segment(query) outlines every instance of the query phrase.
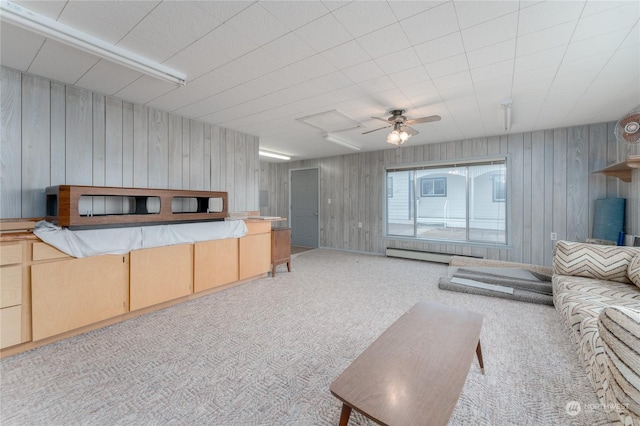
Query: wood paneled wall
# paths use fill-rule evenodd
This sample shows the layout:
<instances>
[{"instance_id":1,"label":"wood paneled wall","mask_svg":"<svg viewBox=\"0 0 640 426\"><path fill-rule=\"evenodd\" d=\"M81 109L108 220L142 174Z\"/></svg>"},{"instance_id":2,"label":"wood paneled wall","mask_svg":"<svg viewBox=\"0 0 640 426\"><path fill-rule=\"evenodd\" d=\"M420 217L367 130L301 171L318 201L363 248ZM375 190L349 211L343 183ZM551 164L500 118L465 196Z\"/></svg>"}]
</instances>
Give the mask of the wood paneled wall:
<instances>
[{"instance_id":1,"label":"wood paneled wall","mask_svg":"<svg viewBox=\"0 0 640 426\"><path fill-rule=\"evenodd\" d=\"M559 239L583 241L591 236L594 200L606 197L623 197L629 199L627 211L627 223L630 227L639 220L630 218L630 207L640 196L632 186L617 179L590 173L626 158L628 149L616 142L613 133L614 122L597 124L418 146L411 146L410 140L407 147L311 160L286 163L261 162L260 190L268 192L269 205L261 210L262 214L288 217L289 211L289 170L301 168L318 168L320 172L320 246L362 252L383 253L387 246L484 257L491 259L550 265L553 245L549 236L554 231ZM384 166L487 156L504 153L509 156L508 173L509 180L511 244L510 248L420 242L385 238L383 222L384 190ZM357 227L358 222L362 222L362 228Z\"/></svg>"},{"instance_id":2,"label":"wood paneled wall","mask_svg":"<svg viewBox=\"0 0 640 426\"><path fill-rule=\"evenodd\" d=\"M2 67L0 71L1 108L0 113L1 134L0 147L0 218L36 217L45 216L45 187L58 184L227 191L229 195L229 211L257 210L259 177L258 138L124 101Z\"/></svg>"}]
</instances>

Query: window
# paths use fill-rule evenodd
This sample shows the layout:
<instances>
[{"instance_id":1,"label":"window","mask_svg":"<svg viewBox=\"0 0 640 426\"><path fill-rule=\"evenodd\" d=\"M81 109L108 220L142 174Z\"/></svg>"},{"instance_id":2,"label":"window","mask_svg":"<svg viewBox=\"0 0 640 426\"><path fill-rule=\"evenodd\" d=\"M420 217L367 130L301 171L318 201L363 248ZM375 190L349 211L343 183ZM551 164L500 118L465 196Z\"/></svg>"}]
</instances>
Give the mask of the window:
<instances>
[{"instance_id":1,"label":"window","mask_svg":"<svg viewBox=\"0 0 640 426\"><path fill-rule=\"evenodd\" d=\"M420 178L420 193L421 197L446 197L447 187L447 181L445 176L440 178Z\"/></svg>"},{"instance_id":2,"label":"window","mask_svg":"<svg viewBox=\"0 0 640 426\"><path fill-rule=\"evenodd\" d=\"M386 236L428 240L482 243L493 244L508 244L507 209L506 158L495 158L486 161L452 164L423 165L408 167L388 167L386 173L389 191L389 178L396 182L392 198L387 193L386 202Z\"/></svg>"},{"instance_id":3,"label":"window","mask_svg":"<svg viewBox=\"0 0 640 426\"><path fill-rule=\"evenodd\" d=\"M501 175L495 175L492 177L493 181L493 202L502 202L506 201L506 183L504 175L500 174Z\"/></svg>"}]
</instances>

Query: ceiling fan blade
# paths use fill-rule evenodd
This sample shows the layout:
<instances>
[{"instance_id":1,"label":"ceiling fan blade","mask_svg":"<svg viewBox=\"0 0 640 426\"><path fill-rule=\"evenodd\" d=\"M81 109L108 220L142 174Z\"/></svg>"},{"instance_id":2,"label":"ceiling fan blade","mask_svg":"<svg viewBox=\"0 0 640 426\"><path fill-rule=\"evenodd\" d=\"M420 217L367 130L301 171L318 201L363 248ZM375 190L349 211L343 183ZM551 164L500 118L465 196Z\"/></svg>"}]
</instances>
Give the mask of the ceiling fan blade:
<instances>
[{"instance_id":1,"label":"ceiling fan blade","mask_svg":"<svg viewBox=\"0 0 640 426\"><path fill-rule=\"evenodd\" d=\"M417 135L419 132L413 128L407 125L403 125L402 128L402 130L406 131L408 133L412 136Z\"/></svg>"},{"instance_id":2,"label":"ceiling fan blade","mask_svg":"<svg viewBox=\"0 0 640 426\"><path fill-rule=\"evenodd\" d=\"M361 133L364 134L362 135L370 133L384 129L391 127L393 126L389 125L384 127L383 127L372 130L365 132Z\"/></svg>"},{"instance_id":3,"label":"ceiling fan blade","mask_svg":"<svg viewBox=\"0 0 640 426\"><path fill-rule=\"evenodd\" d=\"M390 122L386 119L378 117L371 117L372 119L376 119L381 121L389 123Z\"/></svg>"},{"instance_id":4,"label":"ceiling fan blade","mask_svg":"<svg viewBox=\"0 0 640 426\"><path fill-rule=\"evenodd\" d=\"M409 125L425 123L429 122L433 122L441 120L441 117L437 115L434 115L430 116L424 117L408 120L404 123Z\"/></svg>"}]
</instances>

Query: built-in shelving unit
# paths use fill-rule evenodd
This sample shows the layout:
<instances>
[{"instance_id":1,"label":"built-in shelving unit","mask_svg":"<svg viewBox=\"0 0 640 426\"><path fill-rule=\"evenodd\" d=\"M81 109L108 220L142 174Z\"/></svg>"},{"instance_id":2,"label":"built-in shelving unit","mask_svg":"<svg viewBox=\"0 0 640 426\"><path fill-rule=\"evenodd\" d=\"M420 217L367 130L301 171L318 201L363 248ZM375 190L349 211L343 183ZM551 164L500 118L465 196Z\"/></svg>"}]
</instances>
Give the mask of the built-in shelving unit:
<instances>
[{"instance_id":1,"label":"built-in shelving unit","mask_svg":"<svg viewBox=\"0 0 640 426\"><path fill-rule=\"evenodd\" d=\"M600 170L593 172L596 173L600 173L609 176L615 177L625 182L632 182L632 173L634 169L640 168L640 155L635 155L633 156L629 156L625 161L619 162Z\"/></svg>"},{"instance_id":2,"label":"built-in shelving unit","mask_svg":"<svg viewBox=\"0 0 640 426\"><path fill-rule=\"evenodd\" d=\"M228 216L228 192L207 191L108 187L60 185L46 188L46 198L47 220L63 227L75 228L149 225L176 222L189 222L223 220Z\"/></svg>"}]
</instances>

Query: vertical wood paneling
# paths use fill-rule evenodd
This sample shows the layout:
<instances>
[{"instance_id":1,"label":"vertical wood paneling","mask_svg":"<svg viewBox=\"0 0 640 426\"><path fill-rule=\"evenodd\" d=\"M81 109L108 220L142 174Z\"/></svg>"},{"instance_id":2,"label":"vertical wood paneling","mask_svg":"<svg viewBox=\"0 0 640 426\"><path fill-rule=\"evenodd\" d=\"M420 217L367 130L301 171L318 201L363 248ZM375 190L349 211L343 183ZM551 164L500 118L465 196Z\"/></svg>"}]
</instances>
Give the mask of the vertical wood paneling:
<instances>
[{"instance_id":1,"label":"vertical wood paneling","mask_svg":"<svg viewBox=\"0 0 640 426\"><path fill-rule=\"evenodd\" d=\"M0 100L0 218L21 218L21 178L22 174L21 155L22 132L21 121L22 108L21 83L22 76L19 72L2 67L0 71L0 90L2 94Z\"/></svg>"},{"instance_id":2,"label":"vertical wood paneling","mask_svg":"<svg viewBox=\"0 0 640 426\"><path fill-rule=\"evenodd\" d=\"M530 263L540 265L545 264L545 259L544 255L545 247L544 229L545 223L545 213L548 209L546 205L545 192L545 146L544 131L536 131L531 134L531 175L529 180L530 194L531 196L528 208L531 212L531 224L529 229L530 241Z\"/></svg>"},{"instance_id":3,"label":"vertical wood paneling","mask_svg":"<svg viewBox=\"0 0 640 426\"><path fill-rule=\"evenodd\" d=\"M148 139L149 123L149 113L147 108L138 105L134 105L134 113L133 124L134 128L133 153L133 186L143 188L148 187L148 151L149 143Z\"/></svg>"},{"instance_id":4,"label":"vertical wood paneling","mask_svg":"<svg viewBox=\"0 0 640 426\"><path fill-rule=\"evenodd\" d=\"M133 104L124 101L122 118L123 122L122 143L122 183L123 187L133 187L134 161L134 108Z\"/></svg>"},{"instance_id":5,"label":"vertical wood paneling","mask_svg":"<svg viewBox=\"0 0 640 426\"><path fill-rule=\"evenodd\" d=\"M270 194L269 215L289 215L288 195L289 170L316 165L320 171L320 201L321 245L325 247L379 253L383 253L387 246L487 257L491 259L521 261L551 265L553 245L549 235L555 231L560 239L567 239L568 221L573 235L578 235L581 242L589 236L586 213L588 209L589 171L585 166L589 153L585 151L589 138L600 139L598 133L609 124L593 126L593 136L589 126L559 129L427 145L423 147L410 147L288 163L261 163L260 189L268 190ZM477 157L509 154L509 176L511 243L510 248L471 246L433 242L384 239L384 189L386 185L384 167L401 163L417 163L420 157L425 161L437 161L445 159L457 159L459 155ZM583 201L567 196L570 191L567 176L582 182L573 184L576 190L585 193ZM569 211L580 211L578 219L568 218ZM583 222L582 229L578 233L579 221ZM357 227L358 222L364 223L362 228ZM333 203L326 203L330 197Z\"/></svg>"},{"instance_id":6,"label":"vertical wood paneling","mask_svg":"<svg viewBox=\"0 0 640 426\"><path fill-rule=\"evenodd\" d=\"M22 188L23 192L22 201L22 212L34 212L36 217L46 215L44 190L50 184L50 174L49 170L50 156L50 81L29 75L24 75L22 79L22 111L21 115L22 125Z\"/></svg>"},{"instance_id":7,"label":"vertical wood paneling","mask_svg":"<svg viewBox=\"0 0 640 426\"><path fill-rule=\"evenodd\" d=\"M148 179L148 186L151 188L168 188L168 114L154 109L149 109L149 156Z\"/></svg>"},{"instance_id":8,"label":"vertical wood paneling","mask_svg":"<svg viewBox=\"0 0 640 426\"><path fill-rule=\"evenodd\" d=\"M66 152L65 145L65 135L66 131L65 124L65 85L53 82L51 84L51 135L50 178L50 185L58 185L65 184L65 168L66 164L65 159Z\"/></svg>"},{"instance_id":9,"label":"vertical wood paneling","mask_svg":"<svg viewBox=\"0 0 640 426\"><path fill-rule=\"evenodd\" d=\"M169 137L168 144L169 142L168 184L170 189L182 189L183 174L182 170L183 166L183 119L180 117L170 113L168 127Z\"/></svg>"},{"instance_id":10,"label":"vertical wood paneling","mask_svg":"<svg viewBox=\"0 0 640 426\"><path fill-rule=\"evenodd\" d=\"M203 176L204 172L204 125L203 123L191 120L190 125L190 139L189 143L190 147L189 154L189 189L196 190L200 190L204 189L204 180Z\"/></svg>"},{"instance_id":11,"label":"vertical wood paneling","mask_svg":"<svg viewBox=\"0 0 640 426\"><path fill-rule=\"evenodd\" d=\"M92 118L92 96L91 92L78 88L67 86L66 91L66 100L65 104L66 112L66 158L65 165L66 179L66 184L73 185L92 185L92 166L93 162L92 149L92 137L93 133Z\"/></svg>"},{"instance_id":12,"label":"vertical wood paneling","mask_svg":"<svg viewBox=\"0 0 640 426\"><path fill-rule=\"evenodd\" d=\"M588 227L589 220L588 211L588 204L589 200L588 191L589 178L588 173L588 126L569 127L567 150L568 156L571 162L571 166L567 168L567 235L569 240L574 241L585 241L589 234Z\"/></svg>"},{"instance_id":13,"label":"vertical wood paneling","mask_svg":"<svg viewBox=\"0 0 640 426\"><path fill-rule=\"evenodd\" d=\"M259 140L255 137L126 102L100 94L52 82L1 67L2 98L0 116L2 121L1 184L0 217L31 217L45 215L44 187L52 184L98 185L167 188L169 184L178 188L229 190L230 207L234 204L246 210L257 210L260 173L258 155ZM95 213L120 212L131 207L127 203L110 204L105 210L105 200L95 200L94 204L82 207Z\"/></svg>"},{"instance_id":14,"label":"vertical wood paneling","mask_svg":"<svg viewBox=\"0 0 640 426\"><path fill-rule=\"evenodd\" d=\"M593 229L595 200L607 197L607 177L599 173L591 173L594 171L607 167L607 138L606 133L607 127L606 123L589 126L588 139L588 187L587 191L588 195L588 230L587 235L591 235Z\"/></svg>"},{"instance_id":15,"label":"vertical wood paneling","mask_svg":"<svg viewBox=\"0 0 640 426\"><path fill-rule=\"evenodd\" d=\"M105 96L94 93L92 97L92 186L106 186L106 126ZM106 211L106 202L105 197L92 197L92 205L86 207L94 214L104 214ZM81 211L81 214L84 210L84 205Z\"/></svg>"}]
</instances>

